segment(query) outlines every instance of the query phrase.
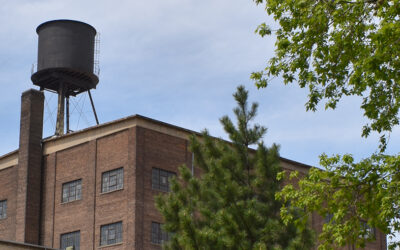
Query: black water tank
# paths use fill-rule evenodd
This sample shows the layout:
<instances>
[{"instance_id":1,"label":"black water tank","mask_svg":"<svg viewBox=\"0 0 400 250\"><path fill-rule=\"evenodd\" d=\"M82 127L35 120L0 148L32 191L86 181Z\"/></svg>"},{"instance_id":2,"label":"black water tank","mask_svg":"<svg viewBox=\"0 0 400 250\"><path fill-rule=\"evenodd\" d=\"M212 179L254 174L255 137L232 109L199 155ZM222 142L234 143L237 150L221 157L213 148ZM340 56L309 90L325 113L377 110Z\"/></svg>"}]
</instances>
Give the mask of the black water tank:
<instances>
[{"instance_id":1,"label":"black water tank","mask_svg":"<svg viewBox=\"0 0 400 250\"><path fill-rule=\"evenodd\" d=\"M79 21L69 20L52 20L44 23L38 26L36 30L39 37L38 48L38 53L37 70L32 76L32 80L34 84L44 88L57 91L59 87L59 82L67 83L69 90L69 94L75 94L95 87L98 82L98 78L94 73L94 64L95 42L96 30L90 25Z\"/></svg>"}]
</instances>

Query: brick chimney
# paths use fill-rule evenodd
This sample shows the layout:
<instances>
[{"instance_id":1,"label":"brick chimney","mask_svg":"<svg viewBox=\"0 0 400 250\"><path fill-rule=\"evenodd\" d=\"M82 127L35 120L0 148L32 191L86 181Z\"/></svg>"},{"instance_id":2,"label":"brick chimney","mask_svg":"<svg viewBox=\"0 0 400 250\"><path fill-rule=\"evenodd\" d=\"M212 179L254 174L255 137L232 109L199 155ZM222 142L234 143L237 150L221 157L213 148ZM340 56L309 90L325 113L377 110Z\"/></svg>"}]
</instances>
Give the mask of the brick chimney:
<instances>
[{"instance_id":1,"label":"brick chimney","mask_svg":"<svg viewBox=\"0 0 400 250\"><path fill-rule=\"evenodd\" d=\"M18 168L17 210L16 213L16 228L15 237L16 241L34 244L39 244L40 208L40 202L42 158L42 147L41 143L42 139L43 121L44 93L33 89L22 92L21 101L20 136L19 145Z\"/></svg>"}]
</instances>

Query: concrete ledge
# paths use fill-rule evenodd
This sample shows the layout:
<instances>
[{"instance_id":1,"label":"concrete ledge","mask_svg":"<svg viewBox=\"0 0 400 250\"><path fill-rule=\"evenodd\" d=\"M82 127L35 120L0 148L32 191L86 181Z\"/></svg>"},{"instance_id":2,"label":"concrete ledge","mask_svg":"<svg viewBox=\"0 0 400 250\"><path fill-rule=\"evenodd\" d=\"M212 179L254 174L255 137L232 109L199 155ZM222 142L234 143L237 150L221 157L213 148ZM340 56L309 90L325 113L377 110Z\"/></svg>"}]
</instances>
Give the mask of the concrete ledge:
<instances>
[{"instance_id":1,"label":"concrete ledge","mask_svg":"<svg viewBox=\"0 0 400 250\"><path fill-rule=\"evenodd\" d=\"M5 155L0 157L0 170L10 167L18 165L18 150L15 150Z\"/></svg>"},{"instance_id":2,"label":"concrete ledge","mask_svg":"<svg viewBox=\"0 0 400 250\"><path fill-rule=\"evenodd\" d=\"M0 249L5 250L58 250L58 249L41 246L25 243L11 241L5 240L0 240Z\"/></svg>"},{"instance_id":3,"label":"concrete ledge","mask_svg":"<svg viewBox=\"0 0 400 250\"><path fill-rule=\"evenodd\" d=\"M128 117L113 121L91 127L60 136L55 136L47 138L43 140L43 155L47 155L55 152L81 144L93 140L115 133L137 126L153 130L162 133L184 139L188 139L190 135L195 135L201 137L201 133L180 127L153 119L139 115L128 116ZM298 162L281 157L282 167L291 170L297 170L303 173L307 173L311 166ZM227 141L225 142L229 143L231 142Z\"/></svg>"}]
</instances>

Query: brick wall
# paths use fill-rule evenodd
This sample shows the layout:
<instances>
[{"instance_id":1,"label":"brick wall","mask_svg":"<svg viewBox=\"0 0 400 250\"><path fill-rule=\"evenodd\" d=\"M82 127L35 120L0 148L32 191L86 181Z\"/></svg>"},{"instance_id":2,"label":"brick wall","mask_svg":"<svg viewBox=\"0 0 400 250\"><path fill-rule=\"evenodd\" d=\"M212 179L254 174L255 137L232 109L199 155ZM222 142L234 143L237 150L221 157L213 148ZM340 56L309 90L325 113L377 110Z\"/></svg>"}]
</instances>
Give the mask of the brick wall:
<instances>
[{"instance_id":1,"label":"brick wall","mask_svg":"<svg viewBox=\"0 0 400 250\"><path fill-rule=\"evenodd\" d=\"M15 240L16 221L17 195L17 181L18 175L17 166L7 168L0 171L0 200L7 200L7 217L4 219L0 219L0 239Z\"/></svg>"},{"instance_id":2,"label":"brick wall","mask_svg":"<svg viewBox=\"0 0 400 250\"><path fill-rule=\"evenodd\" d=\"M160 246L151 243L151 222L157 222L162 223L162 218L154 204L154 196L163 193L162 191L152 190L152 168L158 168L173 172L178 173L178 166L185 164L189 166L191 165L191 153L187 151L188 141L182 139L157 132L147 129L139 128L138 137L141 139L138 143L138 157L142 159L140 163L144 171L143 180L144 204L142 226L143 248L138 249L161 249Z\"/></svg>"},{"instance_id":3,"label":"brick wall","mask_svg":"<svg viewBox=\"0 0 400 250\"><path fill-rule=\"evenodd\" d=\"M104 225L122 221L123 231L123 235L122 239L125 244L115 247L117 249L129 249L125 247L126 243L131 245L133 237L131 234L133 225L127 225L128 218L132 217L134 215L128 213L128 208L129 200L133 198L133 190L129 189L132 175L129 173L133 171L133 166L128 165L128 148L129 129L115 134L98 139L97 146L96 189L95 224L95 246L99 246L100 240L100 229L102 225ZM112 170L117 169L122 167L124 171L124 185L122 190L113 191L108 193L101 193L102 173ZM106 248L109 249L114 249L114 248Z\"/></svg>"},{"instance_id":4,"label":"brick wall","mask_svg":"<svg viewBox=\"0 0 400 250\"><path fill-rule=\"evenodd\" d=\"M91 161L93 157L94 150L91 148L94 146L88 143L84 143L84 144L65 150L56 153L55 178L55 182L54 189L55 193L54 198L54 217L53 246L58 248L60 243L60 235L64 233L68 233L80 230L81 238L82 238L81 245L82 249L90 249L92 246L92 241L87 240L93 237L93 209L88 209L93 207L93 200L94 186L89 184L93 183L94 175L94 170L92 167ZM62 184L73 181L81 179L82 189L81 199L65 203L62 202Z\"/></svg>"},{"instance_id":5,"label":"brick wall","mask_svg":"<svg viewBox=\"0 0 400 250\"><path fill-rule=\"evenodd\" d=\"M154 206L154 195L162 193L151 189L151 169L155 167L177 172L177 166L187 163L190 167L192 154L187 151L187 141L182 139L139 127L136 127L120 132L45 156L44 161L43 181L42 228L42 244L59 248L61 234L81 230L81 249L97 249L100 243L100 226L121 221L123 225L123 242L107 249L161 249L158 245L151 244L151 221L162 222L162 218ZM110 193L101 193L102 172L124 167L124 188ZM82 200L61 204L62 184L77 179L82 179Z\"/></svg>"},{"instance_id":6,"label":"brick wall","mask_svg":"<svg viewBox=\"0 0 400 250\"><path fill-rule=\"evenodd\" d=\"M100 242L100 226L119 221L123 221L123 243L115 247L132 246L134 241L133 232L133 201L134 193L133 187L134 179L133 165L128 163L129 156L128 152L134 152L133 147L128 145L135 130L127 130L120 132L45 156L44 160L43 183L42 224L41 232L43 245L60 247L60 235L79 230L81 239L81 249L98 249ZM124 167L124 189L101 194L102 172ZM62 203L62 184L78 179L82 179L82 195L80 200Z\"/></svg>"}]
</instances>

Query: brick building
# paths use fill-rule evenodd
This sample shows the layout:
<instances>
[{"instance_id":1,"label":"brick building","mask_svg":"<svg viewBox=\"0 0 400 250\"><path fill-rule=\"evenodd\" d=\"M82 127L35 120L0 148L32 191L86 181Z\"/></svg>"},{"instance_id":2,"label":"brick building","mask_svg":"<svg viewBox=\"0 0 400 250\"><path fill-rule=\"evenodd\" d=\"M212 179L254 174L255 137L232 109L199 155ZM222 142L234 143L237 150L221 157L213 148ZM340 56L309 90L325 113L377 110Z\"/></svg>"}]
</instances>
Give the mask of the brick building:
<instances>
[{"instance_id":1,"label":"brick building","mask_svg":"<svg viewBox=\"0 0 400 250\"><path fill-rule=\"evenodd\" d=\"M175 174L182 163L192 167L192 154L188 150L188 137L195 132L138 115L132 116L60 136L42 139L43 107L44 94L34 89L22 93L20 136L20 148L0 157L0 239L35 244L55 248L64 248L75 243L77 249L162 249L160 244L167 236L159 229L163 219L154 206L154 195L168 191L168 177ZM309 166L281 157L282 168L306 173ZM373 230L376 234L376 241L368 244L367 249L386 249L386 236ZM311 222L314 228L320 228L324 219L314 215ZM194 168L195 174L199 172Z\"/></svg>"}]
</instances>

